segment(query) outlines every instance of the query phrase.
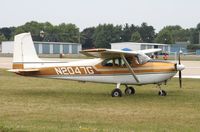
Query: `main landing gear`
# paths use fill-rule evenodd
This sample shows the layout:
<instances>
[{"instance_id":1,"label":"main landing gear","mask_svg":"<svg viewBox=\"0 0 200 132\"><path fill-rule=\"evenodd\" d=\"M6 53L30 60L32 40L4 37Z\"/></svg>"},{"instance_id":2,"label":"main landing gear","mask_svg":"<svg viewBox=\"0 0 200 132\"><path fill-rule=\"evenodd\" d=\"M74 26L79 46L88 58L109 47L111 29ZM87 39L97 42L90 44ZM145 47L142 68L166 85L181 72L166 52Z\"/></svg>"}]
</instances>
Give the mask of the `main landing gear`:
<instances>
[{"instance_id":1,"label":"main landing gear","mask_svg":"<svg viewBox=\"0 0 200 132\"><path fill-rule=\"evenodd\" d=\"M122 91L120 89L120 83L118 83L116 88L114 90L113 88L112 94L111 92L112 97L121 97L122 95ZM128 85L124 85L126 86L125 93L127 95L134 95L135 93L135 89L132 87L128 87Z\"/></svg>"},{"instance_id":2,"label":"main landing gear","mask_svg":"<svg viewBox=\"0 0 200 132\"><path fill-rule=\"evenodd\" d=\"M127 95L134 95L135 93L135 89L132 87L128 87L128 85L124 85L126 86L125 93Z\"/></svg>"}]
</instances>

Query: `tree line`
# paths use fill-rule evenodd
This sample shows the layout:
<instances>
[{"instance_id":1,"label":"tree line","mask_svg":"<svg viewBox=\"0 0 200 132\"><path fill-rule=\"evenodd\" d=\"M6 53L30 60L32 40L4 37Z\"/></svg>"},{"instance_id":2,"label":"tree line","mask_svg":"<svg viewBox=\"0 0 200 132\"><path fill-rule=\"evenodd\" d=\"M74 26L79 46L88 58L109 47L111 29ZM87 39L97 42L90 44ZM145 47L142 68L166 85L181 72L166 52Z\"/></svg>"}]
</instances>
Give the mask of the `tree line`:
<instances>
[{"instance_id":1,"label":"tree line","mask_svg":"<svg viewBox=\"0 0 200 132\"><path fill-rule=\"evenodd\" d=\"M64 23L57 25L53 25L49 22L41 23L35 21L31 21L24 24L24 25L16 27L6 27L0 28L0 41L8 41L14 39L14 35L25 32L31 32L34 41L43 41L60 42L64 42L81 43L83 48L83 49L94 48L110 48L110 43L119 42L138 42L151 43L155 42L158 43L173 44L176 42L180 42L184 41L193 44L199 44L200 23L194 28L185 29L178 25L172 26L166 26L157 33L155 31L154 27L143 22L140 26L132 24L119 25L107 24L100 24L95 27L90 27L86 28L81 31L79 29L75 24L68 23L68 24Z\"/></svg>"}]
</instances>

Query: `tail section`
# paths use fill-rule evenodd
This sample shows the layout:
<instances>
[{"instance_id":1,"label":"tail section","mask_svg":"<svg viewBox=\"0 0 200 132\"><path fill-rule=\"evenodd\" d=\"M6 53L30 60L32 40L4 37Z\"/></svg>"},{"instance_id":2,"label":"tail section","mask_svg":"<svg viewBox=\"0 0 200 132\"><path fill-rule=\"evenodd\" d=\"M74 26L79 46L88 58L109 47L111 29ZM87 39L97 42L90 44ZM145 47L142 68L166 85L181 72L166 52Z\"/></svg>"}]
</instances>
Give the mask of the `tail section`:
<instances>
[{"instance_id":1,"label":"tail section","mask_svg":"<svg viewBox=\"0 0 200 132\"><path fill-rule=\"evenodd\" d=\"M14 44L13 61L13 69L22 69L24 68L24 64L30 62L39 62L41 61L38 57L35 50L34 44L32 40L31 34L29 33L21 33L23 34L19 34L15 36L14 40Z\"/></svg>"}]
</instances>

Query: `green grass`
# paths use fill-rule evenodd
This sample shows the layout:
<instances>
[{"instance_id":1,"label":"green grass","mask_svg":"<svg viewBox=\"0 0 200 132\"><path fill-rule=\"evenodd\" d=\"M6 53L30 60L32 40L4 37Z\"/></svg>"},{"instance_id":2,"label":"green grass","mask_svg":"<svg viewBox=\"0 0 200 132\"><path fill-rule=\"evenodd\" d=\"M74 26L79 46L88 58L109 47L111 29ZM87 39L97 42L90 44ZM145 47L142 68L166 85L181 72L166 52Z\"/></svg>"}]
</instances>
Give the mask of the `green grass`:
<instances>
[{"instance_id":1,"label":"green grass","mask_svg":"<svg viewBox=\"0 0 200 132\"><path fill-rule=\"evenodd\" d=\"M92 131L103 132L144 131L186 131L184 132L193 131L200 131L200 96L199 79L183 79L184 82L183 89L178 88L178 79L172 79L167 85L162 87L169 93L167 97L161 97L157 95L158 90L154 86L156 85L136 86L136 94L133 96L124 96L120 98L113 98L109 95L111 91L116 85L107 84L81 83L72 81L44 79L38 78L24 77L9 73L4 70L0 70L0 132L42 132L46 131L50 132L77 131L81 131L85 132Z\"/></svg>"}]
</instances>

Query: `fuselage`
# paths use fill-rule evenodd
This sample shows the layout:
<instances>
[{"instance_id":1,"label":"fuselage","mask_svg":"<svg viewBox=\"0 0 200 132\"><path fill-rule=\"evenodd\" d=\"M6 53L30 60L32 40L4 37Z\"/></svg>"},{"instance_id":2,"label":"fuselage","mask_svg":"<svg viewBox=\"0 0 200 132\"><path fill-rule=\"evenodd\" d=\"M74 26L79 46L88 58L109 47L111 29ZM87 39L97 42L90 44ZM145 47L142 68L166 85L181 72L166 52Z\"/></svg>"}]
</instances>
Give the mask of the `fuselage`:
<instances>
[{"instance_id":1,"label":"fuselage","mask_svg":"<svg viewBox=\"0 0 200 132\"><path fill-rule=\"evenodd\" d=\"M12 64L14 69L20 68L29 69L39 69L38 71L26 72L17 72L17 74L27 76L42 77L46 78L65 79L81 81L97 82L110 83L133 84L138 84L128 69L120 58L112 58L108 59L99 58L95 59L88 59L79 61L69 62L68 63L64 62L32 62L16 63ZM162 82L168 80L168 79L173 77L177 72L175 64L170 62L165 61L157 61L151 60L143 64L139 64L134 61L129 62L131 67L134 71L140 82L139 86L140 85L145 84L153 84Z\"/></svg>"}]
</instances>

